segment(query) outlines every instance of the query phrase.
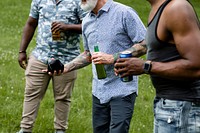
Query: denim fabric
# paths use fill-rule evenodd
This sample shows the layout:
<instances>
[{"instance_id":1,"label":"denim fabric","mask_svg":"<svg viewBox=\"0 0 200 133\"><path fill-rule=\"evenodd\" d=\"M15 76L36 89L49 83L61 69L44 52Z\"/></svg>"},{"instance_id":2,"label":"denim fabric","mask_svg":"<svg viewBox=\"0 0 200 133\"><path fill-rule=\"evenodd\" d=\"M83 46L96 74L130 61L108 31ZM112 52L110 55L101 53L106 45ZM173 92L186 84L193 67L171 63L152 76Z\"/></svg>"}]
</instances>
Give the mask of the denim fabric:
<instances>
[{"instance_id":1,"label":"denim fabric","mask_svg":"<svg viewBox=\"0 0 200 133\"><path fill-rule=\"evenodd\" d=\"M200 133L200 103L196 104L192 102L184 101L170 100L164 99L160 98L162 99L155 98L154 103L154 133Z\"/></svg>"}]
</instances>

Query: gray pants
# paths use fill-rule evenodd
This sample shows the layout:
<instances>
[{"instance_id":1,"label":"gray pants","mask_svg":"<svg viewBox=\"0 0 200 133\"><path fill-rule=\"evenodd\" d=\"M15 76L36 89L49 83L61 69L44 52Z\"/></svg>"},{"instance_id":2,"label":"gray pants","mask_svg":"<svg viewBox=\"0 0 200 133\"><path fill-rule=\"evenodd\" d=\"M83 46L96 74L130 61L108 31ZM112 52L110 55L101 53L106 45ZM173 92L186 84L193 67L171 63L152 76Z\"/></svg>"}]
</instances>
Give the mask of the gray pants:
<instances>
[{"instance_id":1,"label":"gray pants","mask_svg":"<svg viewBox=\"0 0 200 133\"><path fill-rule=\"evenodd\" d=\"M112 98L108 103L102 104L100 103L99 99L94 96L93 97L93 132L96 133L128 133L131 120L134 108L134 105L136 97L136 93L134 93L125 97L120 97Z\"/></svg>"},{"instance_id":2,"label":"gray pants","mask_svg":"<svg viewBox=\"0 0 200 133\"><path fill-rule=\"evenodd\" d=\"M56 129L60 129L64 130L67 128L67 124L70 107L70 104L71 100L70 100L75 80L77 76L77 72L73 71L69 73L60 75L61 76L51 76L46 73L42 72L42 70L47 68L47 65L37 60L32 56L31 56L29 60L28 65L25 72L26 80L25 94L23 108L23 112L21 124L21 128L26 132L31 132L36 118L40 103L43 98L48 87L48 85L51 79L52 79L53 90L55 103L54 109L55 113L54 122L54 128Z\"/></svg>"}]
</instances>

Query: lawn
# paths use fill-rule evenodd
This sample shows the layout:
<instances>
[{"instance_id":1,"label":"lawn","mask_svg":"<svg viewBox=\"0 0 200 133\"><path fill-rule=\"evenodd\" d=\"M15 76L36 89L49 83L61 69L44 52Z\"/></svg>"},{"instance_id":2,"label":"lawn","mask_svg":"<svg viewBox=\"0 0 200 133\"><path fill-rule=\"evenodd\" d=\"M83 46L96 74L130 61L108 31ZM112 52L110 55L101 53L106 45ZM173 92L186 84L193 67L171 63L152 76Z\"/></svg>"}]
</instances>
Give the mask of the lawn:
<instances>
[{"instance_id":1,"label":"lawn","mask_svg":"<svg viewBox=\"0 0 200 133\"><path fill-rule=\"evenodd\" d=\"M22 111L22 107L24 92L24 86L25 82L24 75L24 71L19 67L17 59L18 55L19 45L23 28L28 16L31 0L7 0L5 1L1 0L0 3L1 6L0 11L0 67L1 68L0 73L0 133L14 133L19 130ZM74 88L72 100L70 116L69 121L69 126L68 133L92 133L91 114L91 81L92 79L91 66L89 66L79 70L78 77ZM151 84L148 75L144 75L139 77L140 78L139 85L139 95L136 101L134 115L132 120L130 129L130 133L151 133L153 128L153 115L152 108L155 91ZM33 132L36 133L53 133L53 120L54 114L53 110L54 104L52 89L51 84L41 104L40 108ZM148 13L150 9L148 2L143 0L116 0L125 4L133 7L138 13L145 25L147 24ZM200 4L199 0L191 0L192 4L193 3L198 14L200 17ZM35 37L34 37L27 52L29 53L35 45Z\"/></svg>"}]
</instances>

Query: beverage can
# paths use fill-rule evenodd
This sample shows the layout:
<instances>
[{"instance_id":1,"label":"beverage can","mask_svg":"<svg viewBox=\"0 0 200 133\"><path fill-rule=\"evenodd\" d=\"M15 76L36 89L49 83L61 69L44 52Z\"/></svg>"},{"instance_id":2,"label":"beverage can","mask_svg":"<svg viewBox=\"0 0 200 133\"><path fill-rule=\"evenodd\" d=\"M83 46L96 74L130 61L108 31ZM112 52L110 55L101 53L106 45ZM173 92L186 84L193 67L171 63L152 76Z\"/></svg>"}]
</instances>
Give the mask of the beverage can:
<instances>
[{"instance_id":1,"label":"beverage can","mask_svg":"<svg viewBox=\"0 0 200 133\"><path fill-rule=\"evenodd\" d=\"M132 57L132 53L128 51L125 51L120 54L120 58L128 58ZM133 80L133 76L129 76L121 78L121 81L126 82L132 81Z\"/></svg>"}]
</instances>

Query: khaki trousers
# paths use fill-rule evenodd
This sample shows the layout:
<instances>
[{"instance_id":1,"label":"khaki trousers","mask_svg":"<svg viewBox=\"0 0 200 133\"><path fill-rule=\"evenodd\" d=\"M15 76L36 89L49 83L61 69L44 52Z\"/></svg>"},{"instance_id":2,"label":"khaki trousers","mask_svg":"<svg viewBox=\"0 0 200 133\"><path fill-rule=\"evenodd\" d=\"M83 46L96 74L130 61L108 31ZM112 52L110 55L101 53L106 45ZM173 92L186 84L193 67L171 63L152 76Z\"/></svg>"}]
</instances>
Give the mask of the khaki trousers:
<instances>
[{"instance_id":1,"label":"khaki trousers","mask_svg":"<svg viewBox=\"0 0 200 133\"><path fill-rule=\"evenodd\" d=\"M47 68L47 65L35 59L35 57L31 56L29 60L27 68L25 72L26 80L25 94L24 99L23 108L23 112L21 124L21 128L26 132L31 132L36 118L40 103L43 98L48 87L48 85L51 79L52 79L52 83L55 103L54 108L55 115L54 120L54 128L56 129L60 129L65 130L67 127L68 116L69 114L72 91L76 77L77 77L77 72L75 71L70 72L66 74L63 74L59 76L51 76L46 73L42 72L42 70Z\"/></svg>"}]
</instances>

